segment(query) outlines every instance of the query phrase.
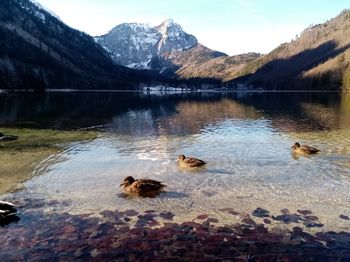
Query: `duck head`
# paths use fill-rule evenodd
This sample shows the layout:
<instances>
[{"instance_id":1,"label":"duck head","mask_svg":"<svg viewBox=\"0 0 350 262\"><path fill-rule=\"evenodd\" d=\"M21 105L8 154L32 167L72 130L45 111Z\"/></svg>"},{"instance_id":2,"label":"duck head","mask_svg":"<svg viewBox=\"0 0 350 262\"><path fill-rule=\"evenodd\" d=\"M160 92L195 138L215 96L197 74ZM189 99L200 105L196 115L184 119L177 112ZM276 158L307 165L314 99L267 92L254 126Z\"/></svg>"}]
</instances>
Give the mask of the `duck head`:
<instances>
[{"instance_id":1,"label":"duck head","mask_svg":"<svg viewBox=\"0 0 350 262\"><path fill-rule=\"evenodd\" d=\"M119 185L125 187L130 185L136 180L131 176L129 176L125 178L123 182L124 183L122 183Z\"/></svg>"},{"instance_id":2,"label":"duck head","mask_svg":"<svg viewBox=\"0 0 350 262\"><path fill-rule=\"evenodd\" d=\"M178 157L178 161L182 161L185 160L186 157L183 155L179 155Z\"/></svg>"},{"instance_id":3,"label":"duck head","mask_svg":"<svg viewBox=\"0 0 350 262\"><path fill-rule=\"evenodd\" d=\"M298 142L296 143L292 146L292 150L293 148L294 150L300 147L301 146Z\"/></svg>"}]
</instances>

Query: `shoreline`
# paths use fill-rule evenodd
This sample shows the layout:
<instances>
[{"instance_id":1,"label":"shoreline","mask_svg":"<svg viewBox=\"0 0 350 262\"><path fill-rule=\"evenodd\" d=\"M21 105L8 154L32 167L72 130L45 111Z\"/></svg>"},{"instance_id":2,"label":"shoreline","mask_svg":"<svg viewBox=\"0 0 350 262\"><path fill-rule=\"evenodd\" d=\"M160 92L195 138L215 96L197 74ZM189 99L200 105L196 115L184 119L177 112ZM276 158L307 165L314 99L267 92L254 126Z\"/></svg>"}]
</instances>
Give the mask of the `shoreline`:
<instances>
[{"instance_id":1,"label":"shoreline","mask_svg":"<svg viewBox=\"0 0 350 262\"><path fill-rule=\"evenodd\" d=\"M194 93L349 93L350 90L289 90L263 90L259 89L243 90L222 90L216 89L210 90L212 89L202 90L140 90L130 90L116 89L96 90L90 89L86 90L74 89L57 89L35 90L18 89L16 90L8 90L0 89L0 95L3 94L38 93L38 94L47 93L140 93L151 94L155 92L169 94Z\"/></svg>"}]
</instances>

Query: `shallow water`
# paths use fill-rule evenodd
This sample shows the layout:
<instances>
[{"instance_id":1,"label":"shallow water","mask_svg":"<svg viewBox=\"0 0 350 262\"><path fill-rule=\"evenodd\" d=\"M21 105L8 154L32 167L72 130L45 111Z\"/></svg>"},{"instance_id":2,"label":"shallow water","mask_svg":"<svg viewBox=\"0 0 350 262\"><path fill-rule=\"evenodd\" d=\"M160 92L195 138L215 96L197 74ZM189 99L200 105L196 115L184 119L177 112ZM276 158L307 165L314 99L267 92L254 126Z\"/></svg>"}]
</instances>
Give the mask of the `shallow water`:
<instances>
[{"instance_id":1,"label":"shallow water","mask_svg":"<svg viewBox=\"0 0 350 262\"><path fill-rule=\"evenodd\" d=\"M21 199L42 199L46 201L58 201L58 205L42 205L39 209L49 213L90 214L99 216L102 210L135 210L140 213L151 209L160 212L173 212L175 222L190 221L201 213L220 220L222 224L234 224L239 219L223 211L223 208L232 208L240 214L249 214L258 207L266 209L272 214L278 215L281 209L287 208L292 212L299 210L311 210L322 225L322 230L350 231L350 222L338 216L350 216L350 94L326 93L247 93L225 94L210 93L157 96L138 93L83 93L61 94L0 95L0 127L75 130L97 130L99 135L96 139L66 144L63 148L35 166L32 179L26 182L23 190L3 196L8 199L21 202ZM130 175L136 178L146 177L163 181L167 186L166 191L155 198L126 198L118 187L124 177ZM176 162L179 153L197 157L209 162L204 168L192 171L179 168ZM320 154L310 157L291 155L291 145L296 141L314 146L321 150Z\"/></svg>"}]
</instances>

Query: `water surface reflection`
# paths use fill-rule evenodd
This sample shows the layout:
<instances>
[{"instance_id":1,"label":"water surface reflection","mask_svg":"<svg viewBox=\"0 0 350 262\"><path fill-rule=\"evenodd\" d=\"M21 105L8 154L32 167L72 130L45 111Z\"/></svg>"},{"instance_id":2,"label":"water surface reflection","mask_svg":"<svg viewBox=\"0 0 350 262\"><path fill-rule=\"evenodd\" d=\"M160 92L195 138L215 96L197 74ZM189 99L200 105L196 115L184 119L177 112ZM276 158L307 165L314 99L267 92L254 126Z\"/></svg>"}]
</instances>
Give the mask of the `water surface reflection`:
<instances>
[{"instance_id":1,"label":"water surface reflection","mask_svg":"<svg viewBox=\"0 0 350 262\"><path fill-rule=\"evenodd\" d=\"M222 225L251 221L243 215L250 214L259 207L263 210L268 210L273 226L280 225L291 232L296 225L311 234L320 227L325 231L350 231L349 222L339 216L350 216L350 197L348 190L350 183L350 122L349 95L334 93L232 93L225 94L213 93L191 93L161 96L154 96L141 93L50 93L41 95L25 94L1 94L0 99L0 123L1 127L68 130L94 129L98 131L98 138L92 140L65 144L61 150L36 166L34 173L35 177L27 182L23 190L6 196L8 199L26 203L26 199L37 199L66 204L44 205L39 208L40 212L78 216L85 214L101 217L101 211L133 210L142 215L150 210L174 214L172 221L179 224L190 221L202 214ZM134 199L122 197L119 184L128 175L135 177L151 177L162 181L168 185L166 192L154 198ZM178 154L193 155L208 161L206 168L193 172L179 168L176 163ZM297 141L321 148L321 153L312 157L293 158L289 147ZM310 214L296 215L299 210L310 210L317 215L317 219ZM228 208L235 211L222 212Z\"/></svg>"}]
</instances>

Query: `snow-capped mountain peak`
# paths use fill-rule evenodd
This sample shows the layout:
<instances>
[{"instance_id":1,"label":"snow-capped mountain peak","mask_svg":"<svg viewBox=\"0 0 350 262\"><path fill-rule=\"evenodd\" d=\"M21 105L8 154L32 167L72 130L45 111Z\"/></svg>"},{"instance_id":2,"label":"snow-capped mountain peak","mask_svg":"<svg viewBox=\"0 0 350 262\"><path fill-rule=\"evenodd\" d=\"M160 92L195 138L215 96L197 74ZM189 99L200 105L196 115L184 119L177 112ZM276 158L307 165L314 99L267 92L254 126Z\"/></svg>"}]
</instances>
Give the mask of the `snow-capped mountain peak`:
<instances>
[{"instance_id":1,"label":"snow-capped mountain peak","mask_svg":"<svg viewBox=\"0 0 350 262\"><path fill-rule=\"evenodd\" d=\"M176 23L171 19L166 19L163 23L158 26L157 29L162 35L164 37L177 37L184 33L185 33L180 25Z\"/></svg>"},{"instance_id":2,"label":"snow-capped mountain peak","mask_svg":"<svg viewBox=\"0 0 350 262\"><path fill-rule=\"evenodd\" d=\"M163 57L165 53L176 51L189 49L197 45L198 43L197 39L192 35L190 35L183 31L182 27L171 19L167 19L160 24L160 25L153 27L148 24L138 23L124 23L115 27L108 33L102 36L96 37L95 40L114 54L112 56L116 63L133 68L144 69L153 69L151 63L153 61Z\"/></svg>"},{"instance_id":3,"label":"snow-capped mountain peak","mask_svg":"<svg viewBox=\"0 0 350 262\"><path fill-rule=\"evenodd\" d=\"M173 19L172 18L168 18L164 20L161 25L169 25L170 26L174 24L176 24L178 23L175 23Z\"/></svg>"},{"instance_id":4,"label":"snow-capped mountain peak","mask_svg":"<svg viewBox=\"0 0 350 262\"><path fill-rule=\"evenodd\" d=\"M174 27L180 28L182 30L181 26L178 24L174 22L174 20L169 18L169 19L164 20L159 26L156 26L160 29L158 29L161 33L161 31L165 31L169 28Z\"/></svg>"}]
</instances>

